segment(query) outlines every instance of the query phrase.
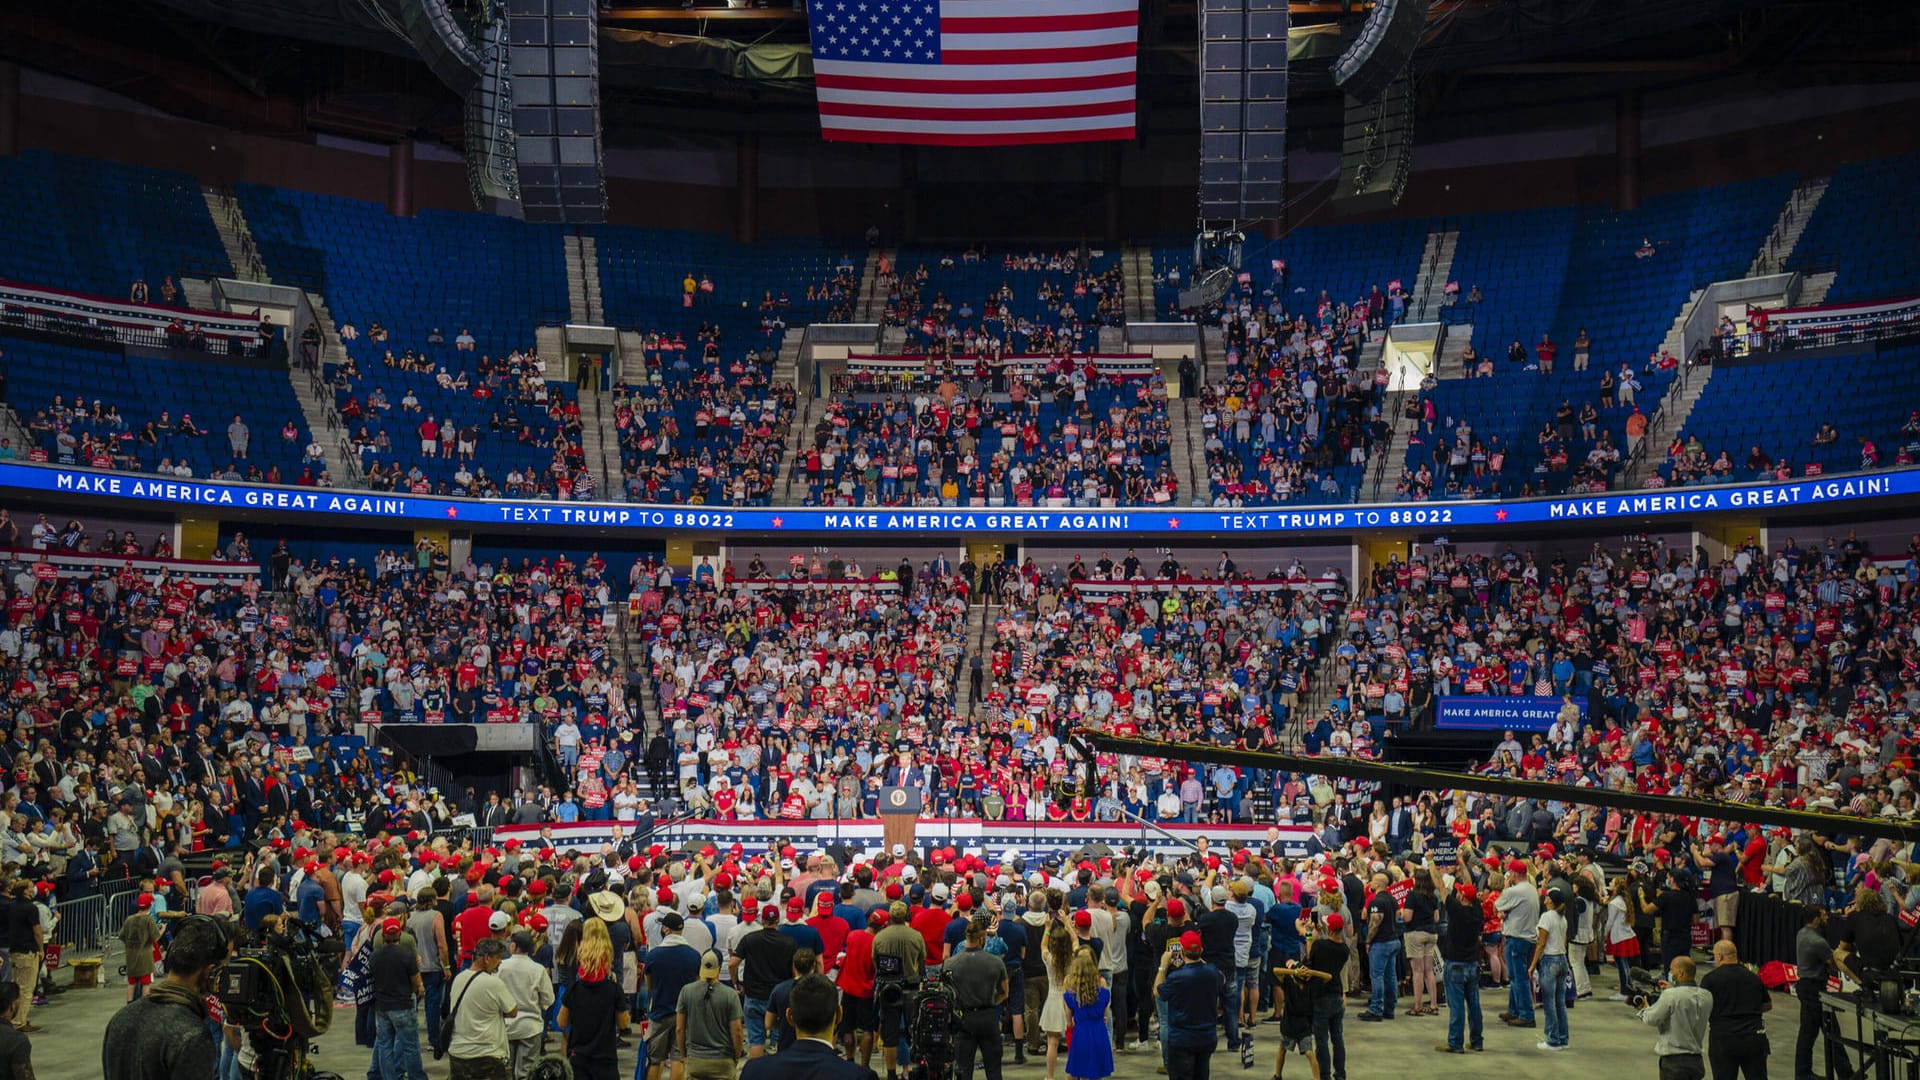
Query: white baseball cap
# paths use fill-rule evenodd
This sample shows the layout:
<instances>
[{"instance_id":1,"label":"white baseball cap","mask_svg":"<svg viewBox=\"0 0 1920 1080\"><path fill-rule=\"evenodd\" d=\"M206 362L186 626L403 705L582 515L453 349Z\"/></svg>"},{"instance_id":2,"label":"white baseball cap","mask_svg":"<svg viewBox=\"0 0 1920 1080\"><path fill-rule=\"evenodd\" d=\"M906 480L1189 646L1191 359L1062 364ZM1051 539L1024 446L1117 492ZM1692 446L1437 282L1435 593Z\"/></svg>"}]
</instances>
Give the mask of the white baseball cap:
<instances>
[{"instance_id":1,"label":"white baseball cap","mask_svg":"<svg viewBox=\"0 0 1920 1080\"><path fill-rule=\"evenodd\" d=\"M489 918L488 925L491 931L497 932L508 927L511 921L510 916L504 911L495 910Z\"/></svg>"},{"instance_id":2,"label":"white baseball cap","mask_svg":"<svg viewBox=\"0 0 1920 1080\"><path fill-rule=\"evenodd\" d=\"M896 857L904 857L906 853L906 848L904 844L900 843L895 843L892 847L892 855Z\"/></svg>"},{"instance_id":3,"label":"white baseball cap","mask_svg":"<svg viewBox=\"0 0 1920 1080\"><path fill-rule=\"evenodd\" d=\"M938 901L943 901L949 898L949 890L944 881L933 885L930 891L931 896Z\"/></svg>"}]
</instances>

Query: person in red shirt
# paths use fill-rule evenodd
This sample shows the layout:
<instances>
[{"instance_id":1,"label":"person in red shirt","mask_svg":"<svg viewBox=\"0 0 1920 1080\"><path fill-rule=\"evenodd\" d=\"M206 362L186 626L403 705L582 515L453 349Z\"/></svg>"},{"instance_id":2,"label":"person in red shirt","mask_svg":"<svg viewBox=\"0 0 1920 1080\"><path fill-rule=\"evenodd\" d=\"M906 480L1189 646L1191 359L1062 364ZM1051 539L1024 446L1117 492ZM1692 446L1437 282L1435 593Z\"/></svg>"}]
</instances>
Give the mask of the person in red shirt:
<instances>
[{"instance_id":1,"label":"person in red shirt","mask_svg":"<svg viewBox=\"0 0 1920 1080\"><path fill-rule=\"evenodd\" d=\"M935 883L928 892L928 906L916 912L910 922L911 927L924 938L927 948L927 965L934 965L943 961L946 929L952 917L946 907L950 890L944 883Z\"/></svg>"},{"instance_id":2,"label":"person in red shirt","mask_svg":"<svg viewBox=\"0 0 1920 1080\"><path fill-rule=\"evenodd\" d=\"M488 924L492 914L493 888L491 884L483 883L476 886L472 893L467 906L453 919L455 943L461 965L470 964L476 944L492 935Z\"/></svg>"},{"instance_id":3,"label":"person in red shirt","mask_svg":"<svg viewBox=\"0 0 1920 1080\"><path fill-rule=\"evenodd\" d=\"M822 891L815 901L815 914L806 922L821 935L825 947L820 959L823 973L830 973L841 961L851 929L843 919L833 914L837 894L832 891Z\"/></svg>"},{"instance_id":4,"label":"person in red shirt","mask_svg":"<svg viewBox=\"0 0 1920 1080\"><path fill-rule=\"evenodd\" d=\"M887 924L886 908L877 908L869 913L866 926L851 930L846 936L838 983L842 996L843 1021L840 1036L850 1061L857 1049L862 1066L867 1067L871 1058L878 1020L874 996L874 976L872 949L874 935Z\"/></svg>"}]
</instances>

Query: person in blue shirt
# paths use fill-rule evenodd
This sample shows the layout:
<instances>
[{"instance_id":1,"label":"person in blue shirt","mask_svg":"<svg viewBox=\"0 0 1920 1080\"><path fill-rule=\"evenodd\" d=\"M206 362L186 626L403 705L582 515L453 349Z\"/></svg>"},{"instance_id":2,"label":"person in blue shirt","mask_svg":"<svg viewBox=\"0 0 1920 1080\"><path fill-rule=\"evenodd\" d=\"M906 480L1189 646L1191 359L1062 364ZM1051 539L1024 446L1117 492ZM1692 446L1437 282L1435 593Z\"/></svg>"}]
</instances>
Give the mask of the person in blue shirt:
<instances>
[{"instance_id":1,"label":"person in blue shirt","mask_svg":"<svg viewBox=\"0 0 1920 1080\"><path fill-rule=\"evenodd\" d=\"M786 907L787 919L777 927L779 932L788 937L798 949L811 949L817 957L825 952L824 941L819 932L805 922L806 906L804 899L796 896L789 899Z\"/></svg>"},{"instance_id":2,"label":"person in blue shirt","mask_svg":"<svg viewBox=\"0 0 1920 1080\"><path fill-rule=\"evenodd\" d=\"M676 1011L682 988L698 980L701 958L699 951L692 947L682 935L685 919L677 912L668 912L661 917L660 924L665 933L660 944L646 951L642 959L644 978L646 982L650 1033L647 1042L648 1061L656 1066L667 1066L670 1061L674 1043Z\"/></svg>"},{"instance_id":3,"label":"person in blue shirt","mask_svg":"<svg viewBox=\"0 0 1920 1080\"><path fill-rule=\"evenodd\" d=\"M1203 941L1198 931L1187 931L1178 939L1178 948L1170 948L1161 960L1154 991L1167 1007L1168 1024L1162 1036L1167 1048L1167 1073L1170 1080L1210 1080L1210 1058L1217 1045L1217 1027L1220 1021L1219 1002L1225 981L1219 969L1203 960Z\"/></svg>"},{"instance_id":4,"label":"person in blue shirt","mask_svg":"<svg viewBox=\"0 0 1920 1080\"><path fill-rule=\"evenodd\" d=\"M325 893L316 876L319 870L318 862L310 862L305 866L302 880L295 890L296 916L299 921L311 927L318 927L323 919L320 908L325 899Z\"/></svg>"},{"instance_id":5,"label":"person in blue shirt","mask_svg":"<svg viewBox=\"0 0 1920 1080\"><path fill-rule=\"evenodd\" d=\"M796 1031L787 1018L791 992L797 981L816 972L817 954L807 948L800 948L794 955L792 967L793 975L775 985L769 997L766 1022L768 1031L776 1033L775 1052L789 1051L797 1037Z\"/></svg>"},{"instance_id":6,"label":"person in blue shirt","mask_svg":"<svg viewBox=\"0 0 1920 1080\"><path fill-rule=\"evenodd\" d=\"M265 916L279 914L285 910L285 898L273 887L274 873L271 867L264 867L256 873L255 886L247 892L243 900L242 923L247 929L258 931Z\"/></svg>"}]
</instances>

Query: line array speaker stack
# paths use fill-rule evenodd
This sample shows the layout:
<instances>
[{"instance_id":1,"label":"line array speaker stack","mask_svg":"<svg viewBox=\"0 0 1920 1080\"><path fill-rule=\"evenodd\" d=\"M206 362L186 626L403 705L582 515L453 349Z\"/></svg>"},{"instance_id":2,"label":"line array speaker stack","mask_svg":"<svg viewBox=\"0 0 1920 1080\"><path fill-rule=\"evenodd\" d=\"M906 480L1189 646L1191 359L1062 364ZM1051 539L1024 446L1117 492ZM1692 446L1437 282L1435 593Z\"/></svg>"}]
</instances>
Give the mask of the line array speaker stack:
<instances>
[{"instance_id":1,"label":"line array speaker stack","mask_svg":"<svg viewBox=\"0 0 1920 1080\"><path fill-rule=\"evenodd\" d=\"M1382 95L1393 81L1407 70L1424 32L1428 13L1428 0L1377 0L1356 40L1337 60L1333 68L1334 83L1352 97L1370 102Z\"/></svg>"},{"instance_id":2,"label":"line array speaker stack","mask_svg":"<svg viewBox=\"0 0 1920 1080\"><path fill-rule=\"evenodd\" d=\"M524 219L531 222L584 224L604 222L606 209L599 102L597 12L596 0L507 0L507 39L515 155Z\"/></svg>"},{"instance_id":3,"label":"line array speaker stack","mask_svg":"<svg viewBox=\"0 0 1920 1080\"><path fill-rule=\"evenodd\" d=\"M1198 216L1202 222L1243 222L1280 217L1285 202L1288 0L1201 0L1201 150Z\"/></svg>"},{"instance_id":4,"label":"line array speaker stack","mask_svg":"<svg viewBox=\"0 0 1920 1080\"><path fill-rule=\"evenodd\" d=\"M475 41L478 63L477 81L465 91L465 161L471 194L477 208L490 213L517 218L522 216L514 134L506 18L496 9L486 12L476 30Z\"/></svg>"},{"instance_id":5,"label":"line array speaker stack","mask_svg":"<svg viewBox=\"0 0 1920 1080\"><path fill-rule=\"evenodd\" d=\"M1411 167L1414 116L1412 76L1403 70L1374 101L1362 101L1349 95L1346 101L1343 146L1340 175L1333 203L1343 213L1357 213L1397 206L1403 196Z\"/></svg>"}]
</instances>

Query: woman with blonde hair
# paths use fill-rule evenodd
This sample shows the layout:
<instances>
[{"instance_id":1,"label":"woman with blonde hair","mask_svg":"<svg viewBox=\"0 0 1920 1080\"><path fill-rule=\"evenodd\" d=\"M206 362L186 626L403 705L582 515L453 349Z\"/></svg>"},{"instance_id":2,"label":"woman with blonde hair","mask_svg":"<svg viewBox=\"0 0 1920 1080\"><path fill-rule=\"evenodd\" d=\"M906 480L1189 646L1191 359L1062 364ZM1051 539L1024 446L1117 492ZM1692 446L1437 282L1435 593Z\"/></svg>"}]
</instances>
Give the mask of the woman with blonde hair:
<instances>
[{"instance_id":1,"label":"woman with blonde hair","mask_svg":"<svg viewBox=\"0 0 1920 1080\"><path fill-rule=\"evenodd\" d=\"M1083 946L1075 952L1067 975L1064 1004L1071 1016L1074 1033L1066 1064L1066 1072L1070 1080L1104 1080L1114 1072L1113 1044L1106 1016L1111 1004L1111 992L1105 985L1092 950Z\"/></svg>"},{"instance_id":2,"label":"woman with blonde hair","mask_svg":"<svg viewBox=\"0 0 1920 1080\"><path fill-rule=\"evenodd\" d=\"M588 920L574 953L578 976L567 991L558 1015L558 1026L565 1032L563 1045L576 1080L617 1080L617 1031L626 1024L627 999L611 976L613 957L612 940L599 920Z\"/></svg>"},{"instance_id":3,"label":"woman with blonde hair","mask_svg":"<svg viewBox=\"0 0 1920 1080\"><path fill-rule=\"evenodd\" d=\"M1049 913L1049 925L1043 938L1043 960L1048 981L1048 991L1040 1013L1040 1026L1046 1037L1046 1080L1057 1080L1056 1069L1060 1045L1067 1027L1068 1013L1065 1001L1066 979L1072 963L1076 942L1075 935L1055 909Z\"/></svg>"}]
</instances>

